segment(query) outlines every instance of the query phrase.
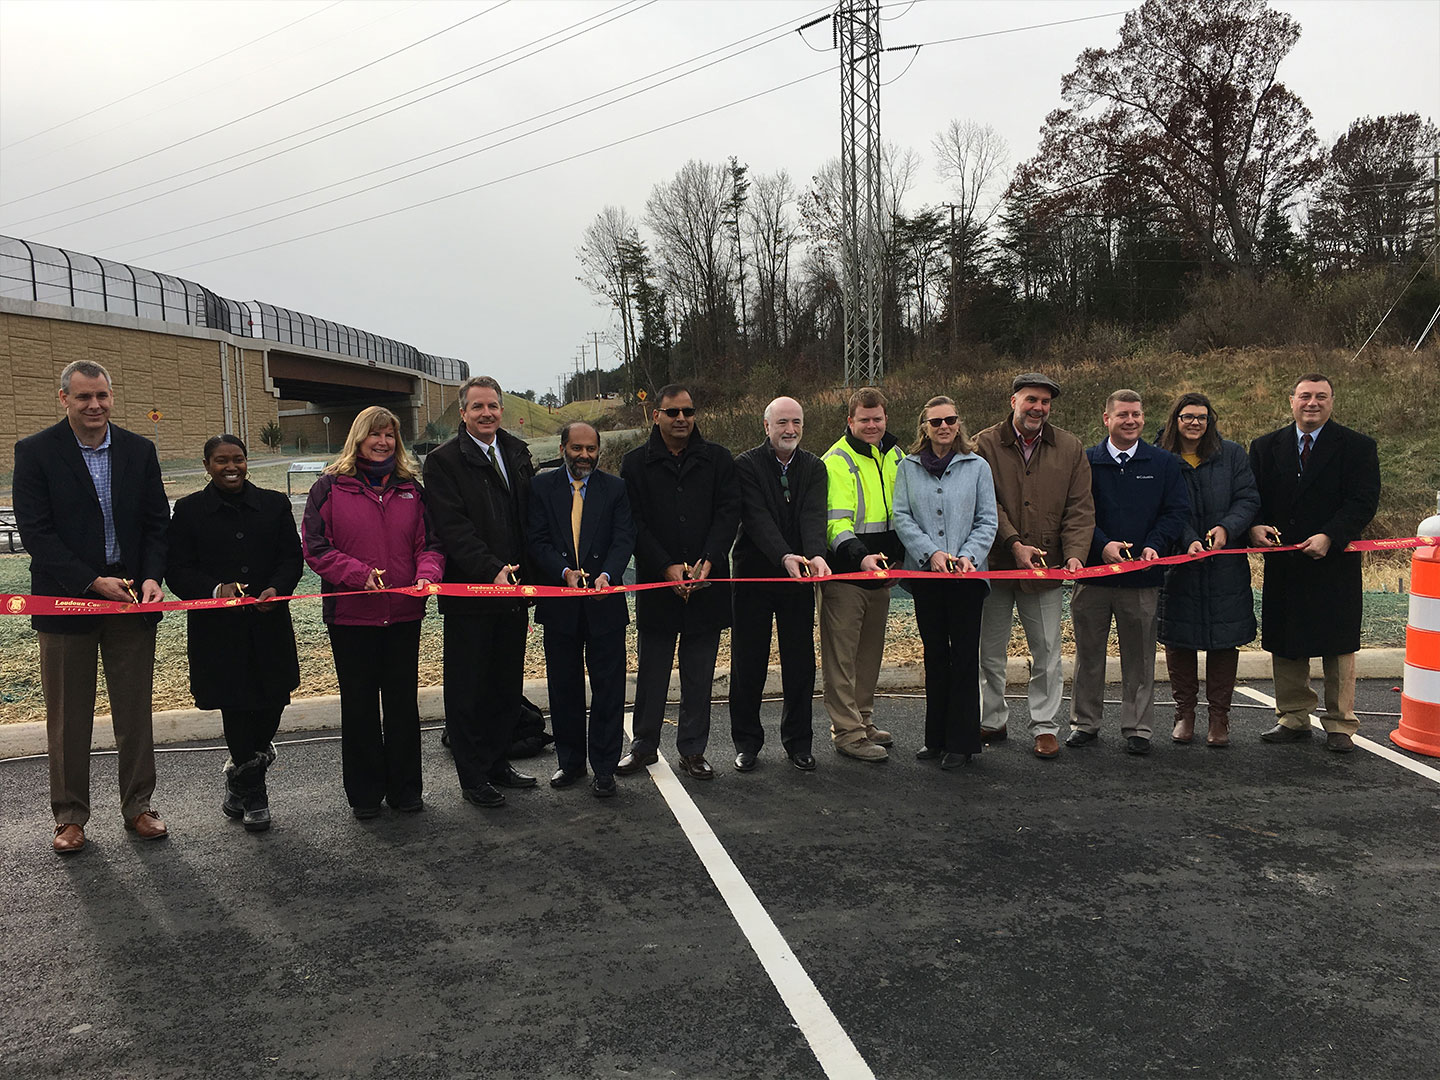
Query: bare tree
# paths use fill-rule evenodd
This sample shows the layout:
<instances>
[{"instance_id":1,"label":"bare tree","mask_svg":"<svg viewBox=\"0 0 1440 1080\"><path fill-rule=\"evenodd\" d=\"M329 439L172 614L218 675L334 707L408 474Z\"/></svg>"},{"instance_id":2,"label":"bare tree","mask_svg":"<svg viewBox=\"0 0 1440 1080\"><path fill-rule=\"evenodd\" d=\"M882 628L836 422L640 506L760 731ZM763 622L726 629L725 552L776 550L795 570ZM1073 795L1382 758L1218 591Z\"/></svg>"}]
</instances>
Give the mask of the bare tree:
<instances>
[{"instance_id":1,"label":"bare tree","mask_svg":"<svg viewBox=\"0 0 1440 1080\"><path fill-rule=\"evenodd\" d=\"M775 173L756 176L744 216L758 288L755 323L757 336L761 345L776 349L784 347L787 328L786 303L788 296L788 271L790 251L797 237L790 210L797 196L789 173L782 169Z\"/></svg>"},{"instance_id":2,"label":"bare tree","mask_svg":"<svg viewBox=\"0 0 1440 1080\"><path fill-rule=\"evenodd\" d=\"M682 315L689 324L697 359L719 361L725 356L725 328L734 322L734 311L728 286L734 270L734 248L727 238L725 223L733 195L731 170L728 163L711 164L690 160L669 181L655 185L647 202L644 222L656 236L655 254L672 302L680 305Z\"/></svg>"},{"instance_id":3,"label":"bare tree","mask_svg":"<svg viewBox=\"0 0 1440 1080\"><path fill-rule=\"evenodd\" d=\"M634 222L622 207L606 206L584 232L577 254L583 271L578 279L588 290L612 305L619 315L624 359L628 370L634 357L636 334L633 304L633 258L628 256L632 247L639 244L638 232Z\"/></svg>"},{"instance_id":4,"label":"bare tree","mask_svg":"<svg viewBox=\"0 0 1440 1080\"><path fill-rule=\"evenodd\" d=\"M953 202L950 254L951 261L950 302L952 323L958 316L960 290L968 269L976 264L990 223L999 209L1010 150L1004 138L990 125L968 120L953 119L932 141L937 176L947 183Z\"/></svg>"}]
</instances>

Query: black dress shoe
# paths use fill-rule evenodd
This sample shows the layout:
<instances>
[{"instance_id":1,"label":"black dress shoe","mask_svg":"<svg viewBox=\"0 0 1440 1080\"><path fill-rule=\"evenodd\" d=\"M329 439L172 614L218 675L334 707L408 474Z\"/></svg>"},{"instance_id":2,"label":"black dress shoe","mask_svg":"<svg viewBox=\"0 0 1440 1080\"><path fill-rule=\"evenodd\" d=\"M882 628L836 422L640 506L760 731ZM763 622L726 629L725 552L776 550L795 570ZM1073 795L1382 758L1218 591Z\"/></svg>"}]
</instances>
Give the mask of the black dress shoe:
<instances>
[{"instance_id":1,"label":"black dress shoe","mask_svg":"<svg viewBox=\"0 0 1440 1080\"><path fill-rule=\"evenodd\" d=\"M734 766L737 771L744 772L754 771L758 763L757 754L747 751L741 751L736 756L734 762Z\"/></svg>"},{"instance_id":2,"label":"black dress shoe","mask_svg":"<svg viewBox=\"0 0 1440 1080\"><path fill-rule=\"evenodd\" d=\"M465 800L473 804L484 807L497 807L503 805L506 800L504 794L491 784L487 783L477 788L469 789L462 789L462 795Z\"/></svg>"},{"instance_id":3,"label":"black dress shoe","mask_svg":"<svg viewBox=\"0 0 1440 1080\"><path fill-rule=\"evenodd\" d=\"M714 771L702 753L693 755L680 755L678 763L681 771L692 778L699 780L712 780L714 776Z\"/></svg>"},{"instance_id":4,"label":"black dress shoe","mask_svg":"<svg viewBox=\"0 0 1440 1080\"><path fill-rule=\"evenodd\" d=\"M617 784L614 777L597 777L592 780L592 788L594 795L598 798L607 798L614 797L617 792Z\"/></svg>"},{"instance_id":5,"label":"black dress shoe","mask_svg":"<svg viewBox=\"0 0 1440 1080\"><path fill-rule=\"evenodd\" d=\"M1271 743L1286 743L1308 741L1312 735L1309 726L1297 728L1278 723L1274 727L1262 733L1260 737L1263 741Z\"/></svg>"},{"instance_id":6,"label":"black dress shoe","mask_svg":"<svg viewBox=\"0 0 1440 1080\"><path fill-rule=\"evenodd\" d=\"M381 807L378 805L365 807L352 807L352 812L354 817L359 820L370 820L379 817L381 813Z\"/></svg>"},{"instance_id":7,"label":"black dress shoe","mask_svg":"<svg viewBox=\"0 0 1440 1080\"><path fill-rule=\"evenodd\" d=\"M1151 743L1149 738L1133 735L1126 738L1126 752L1131 754L1140 755L1145 755L1150 753L1151 749Z\"/></svg>"},{"instance_id":8,"label":"black dress shoe","mask_svg":"<svg viewBox=\"0 0 1440 1080\"><path fill-rule=\"evenodd\" d=\"M969 763L972 755L949 752L944 752L940 759L940 768L943 770L952 770L963 766Z\"/></svg>"},{"instance_id":9,"label":"black dress shoe","mask_svg":"<svg viewBox=\"0 0 1440 1080\"><path fill-rule=\"evenodd\" d=\"M658 754L655 750L643 751L637 751L633 750L620 759L615 771L617 775L629 775L638 773L658 762Z\"/></svg>"},{"instance_id":10,"label":"black dress shoe","mask_svg":"<svg viewBox=\"0 0 1440 1080\"><path fill-rule=\"evenodd\" d=\"M1328 751L1346 753L1352 752L1355 748L1351 736L1344 733L1332 732L1327 734L1325 746Z\"/></svg>"},{"instance_id":11,"label":"black dress shoe","mask_svg":"<svg viewBox=\"0 0 1440 1080\"><path fill-rule=\"evenodd\" d=\"M923 761L939 760L943 756L944 751L923 746L915 753L916 760Z\"/></svg>"},{"instance_id":12,"label":"black dress shoe","mask_svg":"<svg viewBox=\"0 0 1440 1080\"><path fill-rule=\"evenodd\" d=\"M551 787L555 789L563 789L574 785L586 776L585 769L569 770L561 768L553 774L549 782Z\"/></svg>"},{"instance_id":13,"label":"black dress shoe","mask_svg":"<svg viewBox=\"0 0 1440 1080\"><path fill-rule=\"evenodd\" d=\"M813 771L817 768L816 760L812 754L807 752L793 753L787 754L792 765L797 769L803 771Z\"/></svg>"},{"instance_id":14,"label":"black dress shoe","mask_svg":"<svg viewBox=\"0 0 1440 1080\"><path fill-rule=\"evenodd\" d=\"M1066 740L1066 745L1073 748L1086 746L1092 744L1098 740L1098 733L1088 732L1077 728L1072 730Z\"/></svg>"},{"instance_id":15,"label":"black dress shoe","mask_svg":"<svg viewBox=\"0 0 1440 1080\"><path fill-rule=\"evenodd\" d=\"M391 801L390 804L393 809L398 812L410 814L417 813L424 811L426 806L422 798L417 798L412 801Z\"/></svg>"},{"instance_id":16,"label":"black dress shoe","mask_svg":"<svg viewBox=\"0 0 1440 1080\"><path fill-rule=\"evenodd\" d=\"M498 769L490 774L489 783L494 786L515 789L531 788L537 786L538 782L534 776L524 775L515 770L513 766L507 762L503 769Z\"/></svg>"},{"instance_id":17,"label":"black dress shoe","mask_svg":"<svg viewBox=\"0 0 1440 1080\"><path fill-rule=\"evenodd\" d=\"M452 745L451 739L447 728L443 728L440 740L442 747L450 748Z\"/></svg>"}]
</instances>

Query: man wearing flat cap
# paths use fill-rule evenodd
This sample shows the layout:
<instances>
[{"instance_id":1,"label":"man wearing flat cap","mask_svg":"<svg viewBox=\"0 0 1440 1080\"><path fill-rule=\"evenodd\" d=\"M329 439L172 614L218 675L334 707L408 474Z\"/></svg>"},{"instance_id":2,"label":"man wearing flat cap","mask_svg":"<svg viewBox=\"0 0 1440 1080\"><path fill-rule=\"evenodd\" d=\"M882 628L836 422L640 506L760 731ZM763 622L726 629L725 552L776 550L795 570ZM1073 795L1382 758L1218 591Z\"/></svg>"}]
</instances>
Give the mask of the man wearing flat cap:
<instances>
[{"instance_id":1,"label":"man wearing flat cap","mask_svg":"<svg viewBox=\"0 0 1440 1080\"><path fill-rule=\"evenodd\" d=\"M1040 372L1028 372L1013 379L1010 415L975 436L975 451L990 464L995 487L999 525L988 563L992 570L1033 569L1049 566L1077 570L1083 567L1095 524L1090 468L1083 444L1077 437L1048 423L1053 401L1060 396L1060 385ZM991 743L1007 738L1006 663L1014 613L1017 608L1033 661L1028 685L1029 727L1035 753L1044 759L1057 756L1063 680L1061 668L1061 582L1036 578L1032 580L994 580L983 609L981 626L982 738Z\"/></svg>"}]
</instances>

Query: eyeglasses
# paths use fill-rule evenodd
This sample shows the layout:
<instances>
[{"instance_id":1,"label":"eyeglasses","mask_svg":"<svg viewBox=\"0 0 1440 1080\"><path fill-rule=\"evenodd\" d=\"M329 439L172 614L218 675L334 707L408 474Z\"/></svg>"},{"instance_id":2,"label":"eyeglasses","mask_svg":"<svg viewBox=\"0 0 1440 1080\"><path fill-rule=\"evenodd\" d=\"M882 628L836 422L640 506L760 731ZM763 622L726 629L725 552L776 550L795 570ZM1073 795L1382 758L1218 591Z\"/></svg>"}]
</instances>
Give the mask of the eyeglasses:
<instances>
[{"instance_id":1,"label":"eyeglasses","mask_svg":"<svg viewBox=\"0 0 1440 1080\"><path fill-rule=\"evenodd\" d=\"M697 411L694 407L672 407L659 410L670 418L676 418L682 415L688 418L693 417Z\"/></svg>"},{"instance_id":2,"label":"eyeglasses","mask_svg":"<svg viewBox=\"0 0 1440 1080\"><path fill-rule=\"evenodd\" d=\"M959 421L958 415L949 415L949 416L929 418L927 421L932 428L938 428L942 426L956 425Z\"/></svg>"},{"instance_id":3,"label":"eyeglasses","mask_svg":"<svg viewBox=\"0 0 1440 1080\"><path fill-rule=\"evenodd\" d=\"M1208 414L1180 414L1177 418L1179 422L1187 424L1202 424L1208 422Z\"/></svg>"}]
</instances>

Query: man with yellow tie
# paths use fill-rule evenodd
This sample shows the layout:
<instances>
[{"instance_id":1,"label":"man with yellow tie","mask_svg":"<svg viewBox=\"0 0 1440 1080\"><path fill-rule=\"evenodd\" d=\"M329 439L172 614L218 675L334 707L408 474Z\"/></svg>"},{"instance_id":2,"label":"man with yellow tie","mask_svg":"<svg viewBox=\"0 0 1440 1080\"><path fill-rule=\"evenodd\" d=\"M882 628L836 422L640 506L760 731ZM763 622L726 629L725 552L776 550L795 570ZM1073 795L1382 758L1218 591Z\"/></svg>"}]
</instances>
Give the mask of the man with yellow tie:
<instances>
[{"instance_id":1,"label":"man with yellow tie","mask_svg":"<svg viewBox=\"0 0 1440 1080\"><path fill-rule=\"evenodd\" d=\"M564 586L577 591L578 597L544 597L537 602L536 621L544 626L544 646L552 723L559 768L549 782L554 789L568 788L585 777L587 752L584 676L588 665L591 693L588 733L588 753L594 795L607 798L616 792L614 773L622 752L626 662L625 629L630 617L623 593L608 591L611 585L620 585L634 549L635 531L624 480L597 469L600 439L597 429L581 420L565 424L559 435L564 466L533 478L528 517L528 542L540 585Z\"/></svg>"}]
</instances>

